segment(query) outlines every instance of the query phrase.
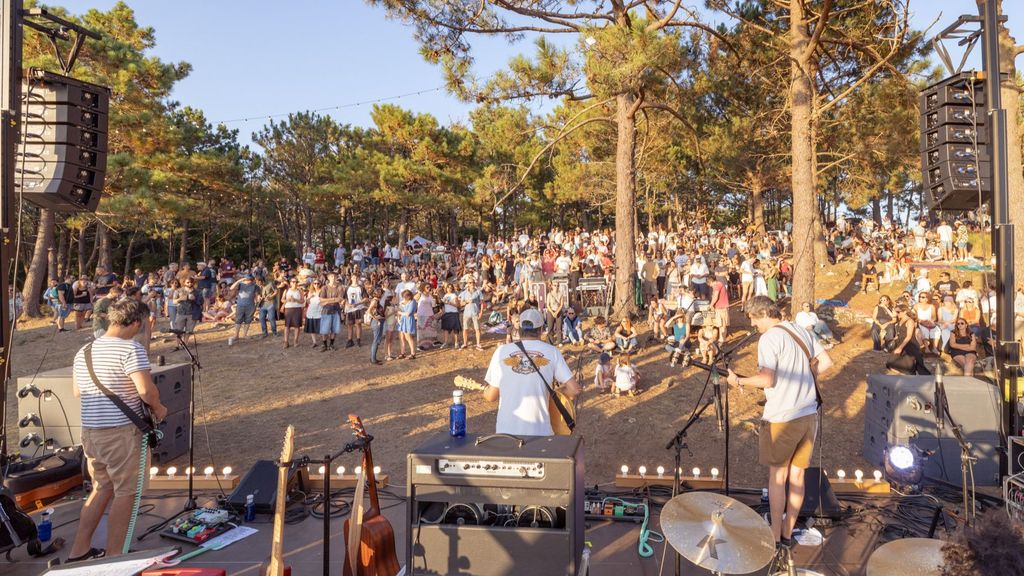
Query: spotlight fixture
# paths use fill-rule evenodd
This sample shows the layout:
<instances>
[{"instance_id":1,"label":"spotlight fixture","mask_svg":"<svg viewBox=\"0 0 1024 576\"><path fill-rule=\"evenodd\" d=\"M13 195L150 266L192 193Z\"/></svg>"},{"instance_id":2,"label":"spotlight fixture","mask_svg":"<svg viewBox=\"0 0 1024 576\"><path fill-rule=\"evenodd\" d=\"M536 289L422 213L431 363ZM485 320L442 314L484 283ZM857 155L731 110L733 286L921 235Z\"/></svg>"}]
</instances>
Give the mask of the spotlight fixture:
<instances>
[{"instance_id":1,"label":"spotlight fixture","mask_svg":"<svg viewBox=\"0 0 1024 576\"><path fill-rule=\"evenodd\" d=\"M902 445L895 445L884 452L884 471L889 480L906 491L915 492L919 490L924 471L921 453L915 453L915 449Z\"/></svg>"}]
</instances>

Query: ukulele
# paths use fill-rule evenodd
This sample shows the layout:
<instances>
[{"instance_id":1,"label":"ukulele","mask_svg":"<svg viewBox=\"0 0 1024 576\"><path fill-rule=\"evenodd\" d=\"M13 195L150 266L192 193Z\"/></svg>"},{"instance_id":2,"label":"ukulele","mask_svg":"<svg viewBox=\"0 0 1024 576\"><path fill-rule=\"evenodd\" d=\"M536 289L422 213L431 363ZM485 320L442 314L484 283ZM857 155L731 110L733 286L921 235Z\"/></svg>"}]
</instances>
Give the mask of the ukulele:
<instances>
[{"instance_id":1,"label":"ukulele","mask_svg":"<svg viewBox=\"0 0 1024 576\"><path fill-rule=\"evenodd\" d=\"M264 576L291 576L290 567L285 566L283 560L283 533L289 471L294 449L294 427L290 425L286 428L279 465L275 507L272 546L270 561Z\"/></svg>"},{"instance_id":2,"label":"ukulele","mask_svg":"<svg viewBox=\"0 0 1024 576\"><path fill-rule=\"evenodd\" d=\"M359 417L355 415L349 415L349 422L356 437L367 441L363 449L362 470L361 475L365 475L369 493L370 504L359 518L358 511L362 509L362 491L357 490L359 502L353 502L353 513L344 523L344 541L351 544L346 549L346 558L343 564L343 576L395 576L400 569L396 551L394 530L388 521L381 513L379 504L377 487L374 473L370 438L367 434Z\"/></svg>"},{"instance_id":3,"label":"ukulele","mask_svg":"<svg viewBox=\"0 0 1024 576\"><path fill-rule=\"evenodd\" d=\"M568 426L558 410L549 393L548 398L548 406L551 422L552 430L555 435L571 435L572 431ZM454 384L457 388L469 390L484 390L489 386L473 379L457 375L454 379ZM556 388L554 388L555 393L559 398L563 406L572 418L576 421L577 415L576 406L575 402L567 397Z\"/></svg>"}]
</instances>

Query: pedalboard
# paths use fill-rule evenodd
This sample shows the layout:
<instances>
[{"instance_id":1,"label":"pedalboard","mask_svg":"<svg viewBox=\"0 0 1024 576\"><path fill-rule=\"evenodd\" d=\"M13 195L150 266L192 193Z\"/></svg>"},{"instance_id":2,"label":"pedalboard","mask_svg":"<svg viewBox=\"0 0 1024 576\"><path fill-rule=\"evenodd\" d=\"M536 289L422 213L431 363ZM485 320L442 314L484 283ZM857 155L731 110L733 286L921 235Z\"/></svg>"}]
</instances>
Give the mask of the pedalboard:
<instances>
[{"instance_id":1,"label":"pedalboard","mask_svg":"<svg viewBox=\"0 0 1024 576\"><path fill-rule=\"evenodd\" d=\"M474 476L508 478L543 479L545 475L544 462L522 462L499 460L456 459L440 458L436 460L439 475L458 476Z\"/></svg>"},{"instance_id":2,"label":"pedalboard","mask_svg":"<svg viewBox=\"0 0 1024 576\"><path fill-rule=\"evenodd\" d=\"M588 495L583 501L584 517L588 520L608 520L641 523L647 515L648 505L648 499L592 496Z\"/></svg>"},{"instance_id":3,"label":"pedalboard","mask_svg":"<svg viewBox=\"0 0 1024 576\"><path fill-rule=\"evenodd\" d=\"M161 537L173 539L198 545L203 543L230 530L236 526L231 521L232 514L227 510L211 508L200 508L176 520L168 527L160 532Z\"/></svg>"}]
</instances>

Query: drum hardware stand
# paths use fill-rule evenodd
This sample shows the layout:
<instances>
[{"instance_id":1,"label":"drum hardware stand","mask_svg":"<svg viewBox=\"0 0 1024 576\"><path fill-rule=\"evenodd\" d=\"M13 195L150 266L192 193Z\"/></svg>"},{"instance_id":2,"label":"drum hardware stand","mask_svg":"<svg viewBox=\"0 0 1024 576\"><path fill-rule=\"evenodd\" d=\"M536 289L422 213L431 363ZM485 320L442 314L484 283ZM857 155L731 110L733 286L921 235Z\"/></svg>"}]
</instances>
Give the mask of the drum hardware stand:
<instances>
[{"instance_id":1,"label":"drum hardware stand","mask_svg":"<svg viewBox=\"0 0 1024 576\"><path fill-rule=\"evenodd\" d=\"M714 399L706 403L698 411L694 412L686 423L664 447L668 450L675 450L674 458L674 462L672 498L678 495L681 491L682 450L689 448L684 440L687 434L687 431L714 402ZM675 554L675 575L680 576L681 572L681 556L677 551ZM667 552L668 546L665 549Z\"/></svg>"},{"instance_id":2,"label":"drum hardware stand","mask_svg":"<svg viewBox=\"0 0 1024 576\"><path fill-rule=\"evenodd\" d=\"M345 454L359 450L360 451L374 439L369 435L365 438L361 438L347 444L339 451L334 454L325 455L323 459L315 460L308 457L303 457L295 461L296 466L304 467L314 464L320 464L324 466L323 483L323 500L324 504L323 527L323 576L329 576L330 560L330 529L331 507L331 468L333 461ZM288 465L292 463L284 463L281 465Z\"/></svg>"}]
</instances>

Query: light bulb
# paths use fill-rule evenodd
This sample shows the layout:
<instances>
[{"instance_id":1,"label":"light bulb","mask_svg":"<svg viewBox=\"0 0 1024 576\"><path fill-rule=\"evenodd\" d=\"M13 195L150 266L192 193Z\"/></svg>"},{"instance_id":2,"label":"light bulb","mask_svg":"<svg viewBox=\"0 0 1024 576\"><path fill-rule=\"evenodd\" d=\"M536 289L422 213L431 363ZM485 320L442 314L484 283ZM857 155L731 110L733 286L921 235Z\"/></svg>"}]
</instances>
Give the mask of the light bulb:
<instances>
[{"instance_id":1,"label":"light bulb","mask_svg":"<svg viewBox=\"0 0 1024 576\"><path fill-rule=\"evenodd\" d=\"M882 472L879 470L874 470L873 473L874 480L879 483L882 479Z\"/></svg>"},{"instance_id":2,"label":"light bulb","mask_svg":"<svg viewBox=\"0 0 1024 576\"><path fill-rule=\"evenodd\" d=\"M158 467L154 466L149 469L149 474L151 479L156 477L157 476L159 471Z\"/></svg>"},{"instance_id":3,"label":"light bulb","mask_svg":"<svg viewBox=\"0 0 1024 576\"><path fill-rule=\"evenodd\" d=\"M173 466L171 466L166 470L168 478L173 478L177 472L177 468Z\"/></svg>"},{"instance_id":4,"label":"light bulb","mask_svg":"<svg viewBox=\"0 0 1024 576\"><path fill-rule=\"evenodd\" d=\"M214 472L215 470L213 466L208 466L203 469L204 476L205 478L209 479Z\"/></svg>"},{"instance_id":5,"label":"light bulb","mask_svg":"<svg viewBox=\"0 0 1024 576\"><path fill-rule=\"evenodd\" d=\"M694 478L699 478L701 470L697 467L696 467L692 469L692 473Z\"/></svg>"},{"instance_id":6,"label":"light bulb","mask_svg":"<svg viewBox=\"0 0 1024 576\"><path fill-rule=\"evenodd\" d=\"M343 466L338 466L335 471L337 476L343 476L345 471L345 467Z\"/></svg>"},{"instance_id":7,"label":"light bulb","mask_svg":"<svg viewBox=\"0 0 1024 576\"><path fill-rule=\"evenodd\" d=\"M628 473L628 469L629 471L628 465L623 464L620 469L622 476L626 476Z\"/></svg>"},{"instance_id":8,"label":"light bulb","mask_svg":"<svg viewBox=\"0 0 1024 576\"><path fill-rule=\"evenodd\" d=\"M859 482L863 480L864 474L862 470L858 469L854 472L857 481Z\"/></svg>"},{"instance_id":9,"label":"light bulb","mask_svg":"<svg viewBox=\"0 0 1024 576\"><path fill-rule=\"evenodd\" d=\"M662 466L658 466L657 469L657 474L659 478L662 478L666 469Z\"/></svg>"},{"instance_id":10,"label":"light bulb","mask_svg":"<svg viewBox=\"0 0 1024 576\"><path fill-rule=\"evenodd\" d=\"M324 475L326 470L325 466L321 465L318 469L318 473L321 477L322 476Z\"/></svg>"},{"instance_id":11,"label":"light bulb","mask_svg":"<svg viewBox=\"0 0 1024 576\"><path fill-rule=\"evenodd\" d=\"M379 475L381 472L381 467L379 466L375 466L374 465L373 470L374 475Z\"/></svg>"},{"instance_id":12,"label":"light bulb","mask_svg":"<svg viewBox=\"0 0 1024 576\"><path fill-rule=\"evenodd\" d=\"M192 476L194 472L194 468L190 466L191 467L186 467L185 472L186 477L188 477Z\"/></svg>"},{"instance_id":13,"label":"light bulb","mask_svg":"<svg viewBox=\"0 0 1024 576\"><path fill-rule=\"evenodd\" d=\"M354 474L358 476L362 471L362 466L356 466L354 470Z\"/></svg>"},{"instance_id":14,"label":"light bulb","mask_svg":"<svg viewBox=\"0 0 1024 576\"><path fill-rule=\"evenodd\" d=\"M646 466L641 465L638 469L639 474L642 478L646 474L647 470Z\"/></svg>"},{"instance_id":15,"label":"light bulb","mask_svg":"<svg viewBox=\"0 0 1024 576\"><path fill-rule=\"evenodd\" d=\"M717 479L719 475L719 469L713 467L710 472L713 479Z\"/></svg>"},{"instance_id":16,"label":"light bulb","mask_svg":"<svg viewBox=\"0 0 1024 576\"><path fill-rule=\"evenodd\" d=\"M226 478L232 473L232 468L229 466L225 466L222 470L223 477Z\"/></svg>"},{"instance_id":17,"label":"light bulb","mask_svg":"<svg viewBox=\"0 0 1024 576\"><path fill-rule=\"evenodd\" d=\"M846 478L846 474L845 470L841 469L840 468L837 472L837 476L840 480L844 480Z\"/></svg>"}]
</instances>

